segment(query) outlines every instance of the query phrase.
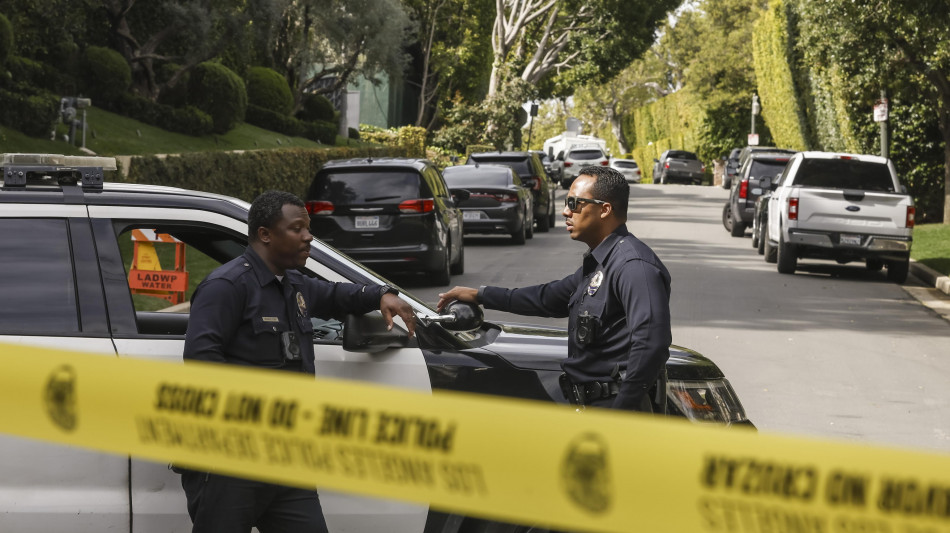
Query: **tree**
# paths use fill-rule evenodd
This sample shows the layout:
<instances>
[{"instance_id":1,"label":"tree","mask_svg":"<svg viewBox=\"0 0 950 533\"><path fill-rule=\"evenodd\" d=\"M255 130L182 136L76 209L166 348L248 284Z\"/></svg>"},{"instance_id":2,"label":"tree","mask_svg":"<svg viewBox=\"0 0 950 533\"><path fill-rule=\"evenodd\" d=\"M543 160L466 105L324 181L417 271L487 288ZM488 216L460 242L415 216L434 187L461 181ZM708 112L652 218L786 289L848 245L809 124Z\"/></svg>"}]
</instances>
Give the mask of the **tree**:
<instances>
[{"instance_id":1,"label":"tree","mask_svg":"<svg viewBox=\"0 0 950 533\"><path fill-rule=\"evenodd\" d=\"M868 115L871 105L882 89L924 103L936 117L943 144L944 175L943 180L943 221L950 221L950 42L945 35L950 25L950 7L945 0L923 0L912 2L897 0L878 0L874 2L853 2L849 0L826 0L822 2L803 1L796 6L800 14L801 47L807 64L819 67L833 64L840 70L850 89L849 100L867 110L863 115Z\"/></svg>"}]
</instances>

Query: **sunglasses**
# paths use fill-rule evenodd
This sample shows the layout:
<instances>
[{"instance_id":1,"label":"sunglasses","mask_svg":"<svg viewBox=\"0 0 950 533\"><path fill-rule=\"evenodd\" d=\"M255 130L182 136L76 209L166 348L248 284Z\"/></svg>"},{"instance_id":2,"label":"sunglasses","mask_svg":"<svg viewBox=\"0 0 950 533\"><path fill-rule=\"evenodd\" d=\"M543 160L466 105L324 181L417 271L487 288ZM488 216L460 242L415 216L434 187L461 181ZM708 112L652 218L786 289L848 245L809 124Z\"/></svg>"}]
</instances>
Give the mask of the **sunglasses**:
<instances>
[{"instance_id":1,"label":"sunglasses","mask_svg":"<svg viewBox=\"0 0 950 533\"><path fill-rule=\"evenodd\" d=\"M575 213L578 209L578 203L584 202L588 203L599 204L607 204L608 202L596 199L568 196L566 199L566 204L569 210Z\"/></svg>"}]
</instances>

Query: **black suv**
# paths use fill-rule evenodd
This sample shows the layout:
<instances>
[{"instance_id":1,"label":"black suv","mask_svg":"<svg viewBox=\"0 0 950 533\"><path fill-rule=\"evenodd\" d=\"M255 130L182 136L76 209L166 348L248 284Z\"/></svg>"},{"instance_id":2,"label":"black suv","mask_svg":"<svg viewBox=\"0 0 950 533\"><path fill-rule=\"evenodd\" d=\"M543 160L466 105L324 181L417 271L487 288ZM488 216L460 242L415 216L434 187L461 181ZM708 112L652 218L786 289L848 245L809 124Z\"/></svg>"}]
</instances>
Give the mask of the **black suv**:
<instances>
[{"instance_id":1,"label":"black suv","mask_svg":"<svg viewBox=\"0 0 950 533\"><path fill-rule=\"evenodd\" d=\"M534 207L534 218L538 232L546 232L555 225L557 210L555 198L556 184L552 182L544 168L536 152L520 151L522 152L491 152L473 153L468 158L466 164L495 164L508 166L518 174L523 184L531 189Z\"/></svg>"},{"instance_id":2,"label":"black suv","mask_svg":"<svg viewBox=\"0 0 950 533\"><path fill-rule=\"evenodd\" d=\"M23 175L24 181L0 183L0 295L0 342L80 350L112 357L181 362L189 311L187 304L173 305L158 294L133 294L129 287L134 284L135 242L150 242L162 270L188 272L186 300L205 274L242 253L247 245L247 202L220 195L166 187L103 182L102 159L114 159L44 155L39 170L35 160L0 159L0 177ZM398 296L411 305L419 318L415 339L410 340L399 320L389 334L379 312L336 320L313 319L316 373L321 376L355 380L421 391L452 390L567 404L559 386L560 362L568 354L566 329L479 321L477 311L450 314L455 323L403 290ZM107 531L159 531L181 533L192 531L179 478L163 463L0 435L0 529L92 533ZM650 392L655 402L665 402L669 415L703 423L750 425L740 401L716 364L696 352L672 345L666 386ZM489 530L486 522L429 510L428 506L321 493L322 508L329 521L349 531L392 531L395 522L401 531L452 533ZM303 273L323 280L380 285L387 281L315 238Z\"/></svg>"},{"instance_id":3,"label":"black suv","mask_svg":"<svg viewBox=\"0 0 950 533\"><path fill-rule=\"evenodd\" d=\"M725 228L733 237L742 237L746 229L752 225L757 200L761 195L771 193L771 183L777 182L777 177L781 174L794 152L790 154L785 151L777 152L757 151L748 155L745 161L735 178L736 182L731 189L730 196L723 208L722 220ZM763 181L766 177L770 178L768 187L763 187Z\"/></svg>"},{"instance_id":4,"label":"black suv","mask_svg":"<svg viewBox=\"0 0 950 533\"><path fill-rule=\"evenodd\" d=\"M329 161L314 177L305 199L311 222L311 233L357 260L380 270L425 272L431 275L434 284L449 285L450 274L462 274L464 270L464 249L462 233L462 215L451 196L441 174L427 159L382 158Z\"/></svg>"}]
</instances>

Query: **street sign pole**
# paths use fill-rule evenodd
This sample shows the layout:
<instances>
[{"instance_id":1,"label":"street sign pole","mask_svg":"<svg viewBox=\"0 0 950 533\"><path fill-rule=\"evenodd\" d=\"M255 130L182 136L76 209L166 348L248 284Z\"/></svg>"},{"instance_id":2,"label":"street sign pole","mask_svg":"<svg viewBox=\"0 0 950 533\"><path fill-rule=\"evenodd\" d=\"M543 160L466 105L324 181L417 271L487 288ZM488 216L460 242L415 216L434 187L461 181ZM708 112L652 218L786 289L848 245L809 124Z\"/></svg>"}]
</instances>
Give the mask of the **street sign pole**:
<instances>
[{"instance_id":1,"label":"street sign pole","mask_svg":"<svg viewBox=\"0 0 950 533\"><path fill-rule=\"evenodd\" d=\"M875 107L883 107L883 118L880 122L881 150L881 155L886 158L889 157L889 152L888 111L888 101L886 97L886 91L882 89L881 92L881 98Z\"/></svg>"}]
</instances>

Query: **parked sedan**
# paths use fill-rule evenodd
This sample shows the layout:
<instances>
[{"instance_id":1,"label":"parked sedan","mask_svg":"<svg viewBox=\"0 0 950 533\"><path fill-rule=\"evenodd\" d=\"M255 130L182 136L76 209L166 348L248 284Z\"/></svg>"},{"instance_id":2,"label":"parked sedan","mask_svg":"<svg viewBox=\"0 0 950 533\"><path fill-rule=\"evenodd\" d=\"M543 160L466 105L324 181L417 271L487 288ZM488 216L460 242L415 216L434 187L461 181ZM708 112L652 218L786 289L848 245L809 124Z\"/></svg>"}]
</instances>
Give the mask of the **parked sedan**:
<instances>
[{"instance_id":1,"label":"parked sedan","mask_svg":"<svg viewBox=\"0 0 950 533\"><path fill-rule=\"evenodd\" d=\"M530 191L522 182L518 174L507 166L478 164L447 167L442 171L451 195L458 197L457 205L462 211L464 233L498 233L510 235L515 244L524 245L527 239L533 238L532 217L532 197ZM460 199L467 194L468 198L464 200Z\"/></svg>"},{"instance_id":2,"label":"parked sedan","mask_svg":"<svg viewBox=\"0 0 950 533\"><path fill-rule=\"evenodd\" d=\"M624 175L628 183L637 184L641 182L641 172L639 167L635 160L631 159L623 159L611 158L609 166Z\"/></svg>"},{"instance_id":3,"label":"parked sedan","mask_svg":"<svg viewBox=\"0 0 950 533\"><path fill-rule=\"evenodd\" d=\"M558 211L555 200L556 184L552 183L537 154L529 151L471 153L466 163L470 165L479 164L495 164L508 166L517 173L525 185L531 189L534 213L534 221L537 225L537 230L542 233L547 232L555 225Z\"/></svg>"}]
</instances>

